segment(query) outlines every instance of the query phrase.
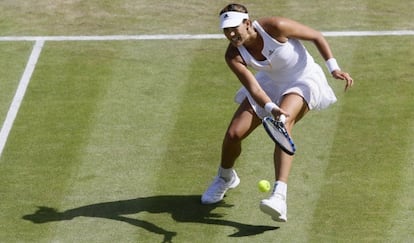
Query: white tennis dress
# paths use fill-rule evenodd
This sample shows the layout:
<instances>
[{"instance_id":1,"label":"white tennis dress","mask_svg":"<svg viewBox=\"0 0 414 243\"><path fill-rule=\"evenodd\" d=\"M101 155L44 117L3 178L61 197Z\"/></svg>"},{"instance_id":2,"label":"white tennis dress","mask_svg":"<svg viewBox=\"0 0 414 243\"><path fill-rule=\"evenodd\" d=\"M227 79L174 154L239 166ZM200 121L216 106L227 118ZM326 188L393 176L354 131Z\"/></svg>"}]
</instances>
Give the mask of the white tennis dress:
<instances>
[{"instance_id":1,"label":"white tennis dress","mask_svg":"<svg viewBox=\"0 0 414 243\"><path fill-rule=\"evenodd\" d=\"M310 109L324 109L333 103L337 100L335 95L328 83L325 74L321 68L314 60L299 40L295 39L290 39L285 43L279 42L266 33L257 21L253 21L253 26L261 36L264 42L262 53L267 59L263 61L258 61L250 54L244 46L237 47L240 53L247 65L258 71L255 76L261 86L273 102L280 104L281 98L285 95L291 93L296 93L303 97ZM260 118L264 117L269 114L260 106L256 102L244 86L236 93L235 102L240 103L247 97L252 107Z\"/></svg>"}]
</instances>

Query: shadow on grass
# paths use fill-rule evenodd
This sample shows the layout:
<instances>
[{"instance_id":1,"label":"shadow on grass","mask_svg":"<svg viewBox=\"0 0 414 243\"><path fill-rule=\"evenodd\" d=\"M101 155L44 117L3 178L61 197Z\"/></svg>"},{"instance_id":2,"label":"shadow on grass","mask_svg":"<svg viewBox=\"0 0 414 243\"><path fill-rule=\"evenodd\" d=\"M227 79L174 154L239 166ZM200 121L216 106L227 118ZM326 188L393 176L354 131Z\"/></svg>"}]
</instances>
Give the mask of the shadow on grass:
<instances>
[{"instance_id":1,"label":"shadow on grass","mask_svg":"<svg viewBox=\"0 0 414 243\"><path fill-rule=\"evenodd\" d=\"M229 237L241 237L260 234L266 231L278 229L279 227L258 225L250 225L222 219L223 215L211 212L216 208L221 207L230 207L234 206L223 202L212 205L201 205L199 195L164 195L162 196L157 196L118 201L99 203L79 207L60 212L53 208L41 206L35 213L23 216L22 218L37 224L46 223L56 221L70 220L77 217L89 217L102 218L120 221L133 225L164 236L163 242L172 242L173 237L177 235L177 232L169 231L153 223L130 217L124 216L142 212L157 213L169 213L173 219L177 222L183 223L187 222L214 225L218 225L234 227L237 231L236 233L229 235Z\"/></svg>"}]
</instances>

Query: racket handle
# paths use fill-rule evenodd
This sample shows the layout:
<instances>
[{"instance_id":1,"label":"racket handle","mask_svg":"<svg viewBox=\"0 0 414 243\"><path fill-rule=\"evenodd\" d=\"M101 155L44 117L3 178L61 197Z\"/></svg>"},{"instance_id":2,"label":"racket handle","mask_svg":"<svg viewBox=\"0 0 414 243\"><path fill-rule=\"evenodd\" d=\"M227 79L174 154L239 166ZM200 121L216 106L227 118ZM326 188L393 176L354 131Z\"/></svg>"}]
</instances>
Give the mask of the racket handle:
<instances>
[{"instance_id":1,"label":"racket handle","mask_svg":"<svg viewBox=\"0 0 414 243\"><path fill-rule=\"evenodd\" d=\"M283 114L282 113L279 117L279 121L283 123L284 125L286 121L286 116Z\"/></svg>"}]
</instances>

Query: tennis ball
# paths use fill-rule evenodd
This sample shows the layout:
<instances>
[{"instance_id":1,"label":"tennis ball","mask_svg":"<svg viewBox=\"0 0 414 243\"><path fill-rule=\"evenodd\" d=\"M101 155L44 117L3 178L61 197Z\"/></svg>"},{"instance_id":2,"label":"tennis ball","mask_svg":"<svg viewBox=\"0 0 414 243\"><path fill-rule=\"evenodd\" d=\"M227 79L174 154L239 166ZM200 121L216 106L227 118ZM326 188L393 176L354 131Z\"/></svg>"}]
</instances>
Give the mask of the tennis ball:
<instances>
[{"instance_id":1,"label":"tennis ball","mask_svg":"<svg viewBox=\"0 0 414 243\"><path fill-rule=\"evenodd\" d=\"M271 187L269 181L265 180L260 180L258 184L258 187L261 192L267 192L269 191Z\"/></svg>"}]
</instances>

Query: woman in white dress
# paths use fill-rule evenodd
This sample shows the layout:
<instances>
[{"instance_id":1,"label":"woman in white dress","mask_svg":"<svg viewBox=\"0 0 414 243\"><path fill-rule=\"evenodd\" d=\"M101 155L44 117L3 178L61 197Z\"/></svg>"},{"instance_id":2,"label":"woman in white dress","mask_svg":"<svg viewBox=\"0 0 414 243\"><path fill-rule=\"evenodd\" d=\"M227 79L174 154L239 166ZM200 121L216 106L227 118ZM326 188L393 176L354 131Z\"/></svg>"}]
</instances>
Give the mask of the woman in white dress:
<instances>
[{"instance_id":1,"label":"woman in white dress","mask_svg":"<svg viewBox=\"0 0 414 243\"><path fill-rule=\"evenodd\" d=\"M326 40L320 32L290 19L279 17L271 17L261 18L255 21L250 20L245 6L238 4L229 4L220 13L220 25L225 35L230 42L225 54L225 59L228 65L244 86L237 92L235 100L240 104L231 121L223 141L221 161L217 176L202 196L201 200L203 204L212 204L222 200L227 190L235 187L239 184L240 180L233 168L236 160L241 152L241 143L253 130L259 126L264 116L271 114L277 119L282 113L287 117L285 125L290 135L294 125L310 110L317 109L324 109L336 101L335 95L328 83L323 71L299 40L312 41L326 62L328 70L334 78L346 81L345 90L353 85L353 80L348 73L341 71L334 57ZM293 160L293 156L287 154L275 145L274 158L275 181L272 193L269 199L265 199L260 202L260 209L271 216L273 220L283 222L287 221L287 212L286 199L288 178ZM252 68L258 72L254 75L247 67Z\"/></svg>"}]
</instances>

